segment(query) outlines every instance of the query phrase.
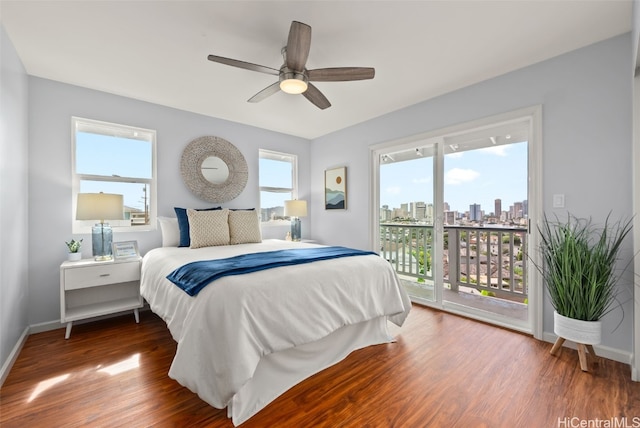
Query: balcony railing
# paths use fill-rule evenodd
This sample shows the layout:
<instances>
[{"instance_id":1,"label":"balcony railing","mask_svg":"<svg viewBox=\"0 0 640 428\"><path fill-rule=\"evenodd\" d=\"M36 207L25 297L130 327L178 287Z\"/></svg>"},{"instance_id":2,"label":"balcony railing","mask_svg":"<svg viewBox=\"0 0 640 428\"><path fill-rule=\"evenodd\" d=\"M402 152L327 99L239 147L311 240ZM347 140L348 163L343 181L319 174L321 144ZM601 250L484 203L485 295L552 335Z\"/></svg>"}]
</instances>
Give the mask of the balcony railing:
<instances>
[{"instance_id":1,"label":"balcony railing","mask_svg":"<svg viewBox=\"0 0 640 428\"><path fill-rule=\"evenodd\" d=\"M444 281L456 292L460 286L473 288L488 295L522 301L527 298L526 268L525 255L527 232L526 228L502 227L445 226L444 231L443 273ZM418 283L433 283L433 226L395 223L381 223L380 228L380 251L382 256L391 263L399 275L415 278Z\"/></svg>"}]
</instances>

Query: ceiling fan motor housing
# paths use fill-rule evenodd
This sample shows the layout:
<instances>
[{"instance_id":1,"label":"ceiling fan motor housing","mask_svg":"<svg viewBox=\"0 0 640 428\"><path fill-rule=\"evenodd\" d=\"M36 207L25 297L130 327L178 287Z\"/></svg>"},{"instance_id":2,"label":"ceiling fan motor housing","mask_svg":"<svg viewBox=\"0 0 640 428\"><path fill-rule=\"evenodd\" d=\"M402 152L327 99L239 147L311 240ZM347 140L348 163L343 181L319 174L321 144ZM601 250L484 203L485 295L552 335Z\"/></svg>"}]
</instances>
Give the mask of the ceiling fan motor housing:
<instances>
[{"instance_id":1,"label":"ceiling fan motor housing","mask_svg":"<svg viewBox=\"0 0 640 428\"><path fill-rule=\"evenodd\" d=\"M291 94L300 94L306 91L308 87L308 78L304 72L297 72L292 70L285 66L284 65L281 69L279 76L280 88L285 92Z\"/></svg>"}]
</instances>

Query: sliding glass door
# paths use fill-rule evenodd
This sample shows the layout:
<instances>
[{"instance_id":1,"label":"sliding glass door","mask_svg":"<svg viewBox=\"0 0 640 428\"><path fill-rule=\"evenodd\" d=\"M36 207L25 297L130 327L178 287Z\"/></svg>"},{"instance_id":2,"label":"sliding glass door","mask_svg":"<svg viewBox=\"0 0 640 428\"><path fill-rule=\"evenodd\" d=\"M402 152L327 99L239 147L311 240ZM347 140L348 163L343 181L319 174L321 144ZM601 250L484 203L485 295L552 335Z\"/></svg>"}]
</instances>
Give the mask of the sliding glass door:
<instances>
[{"instance_id":1,"label":"sliding glass door","mask_svg":"<svg viewBox=\"0 0 640 428\"><path fill-rule=\"evenodd\" d=\"M373 151L376 173L378 210L375 234L379 239L380 254L391 263L413 301L478 318L523 331L530 331L528 283L529 209L530 175L529 160L531 117L513 120L390 145Z\"/></svg>"},{"instance_id":2,"label":"sliding glass door","mask_svg":"<svg viewBox=\"0 0 640 428\"><path fill-rule=\"evenodd\" d=\"M410 295L417 301L438 302L440 292L436 286L436 279L441 271L439 264L433 262L438 259L438 252L435 228L439 211L436 207L435 196L437 189L435 185L437 162L437 140L422 142L409 148L388 151L380 154L379 161L380 193L380 252L393 266Z\"/></svg>"}]
</instances>

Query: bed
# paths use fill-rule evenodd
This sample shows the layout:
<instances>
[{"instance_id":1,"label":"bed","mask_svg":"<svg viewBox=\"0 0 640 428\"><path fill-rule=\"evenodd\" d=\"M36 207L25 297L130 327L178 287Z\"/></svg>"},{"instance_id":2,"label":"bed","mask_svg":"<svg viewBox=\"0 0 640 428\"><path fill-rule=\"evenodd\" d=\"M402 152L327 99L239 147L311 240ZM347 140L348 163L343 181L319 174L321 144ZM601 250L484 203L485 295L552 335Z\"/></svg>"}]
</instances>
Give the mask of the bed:
<instances>
[{"instance_id":1,"label":"bed","mask_svg":"<svg viewBox=\"0 0 640 428\"><path fill-rule=\"evenodd\" d=\"M387 321L402 325L409 312L411 304L394 271L386 261L375 254L324 260L220 278L205 287L194 298L166 278L179 267L196 260L222 259L247 254L275 251L284 249L322 247L316 244L264 239L262 242L192 248L166 247L153 249L145 255L142 263L141 292L153 311L165 321L178 347L168 375L192 391L214 408L225 408L234 425L240 425L288 389L310 376L342 360L352 351L368 346L393 341L387 330Z\"/></svg>"}]
</instances>

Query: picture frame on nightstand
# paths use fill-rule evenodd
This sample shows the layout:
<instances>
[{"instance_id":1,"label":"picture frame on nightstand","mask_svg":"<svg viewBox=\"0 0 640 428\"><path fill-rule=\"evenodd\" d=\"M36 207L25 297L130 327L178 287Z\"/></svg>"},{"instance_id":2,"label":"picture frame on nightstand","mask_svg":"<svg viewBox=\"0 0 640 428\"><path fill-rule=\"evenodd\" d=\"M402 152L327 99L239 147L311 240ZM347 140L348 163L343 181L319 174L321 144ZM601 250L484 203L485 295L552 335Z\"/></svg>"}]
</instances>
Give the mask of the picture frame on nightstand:
<instances>
[{"instance_id":1,"label":"picture frame on nightstand","mask_svg":"<svg viewBox=\"0 0 640 428\"><path fill-rule=\"evenodd\" d=\"M139 256L137 241L124 241L120 242L113 242L112 244L113 256L115 260L118 260L134 258L138 258Z\"/></svg>"}]
</instances>

